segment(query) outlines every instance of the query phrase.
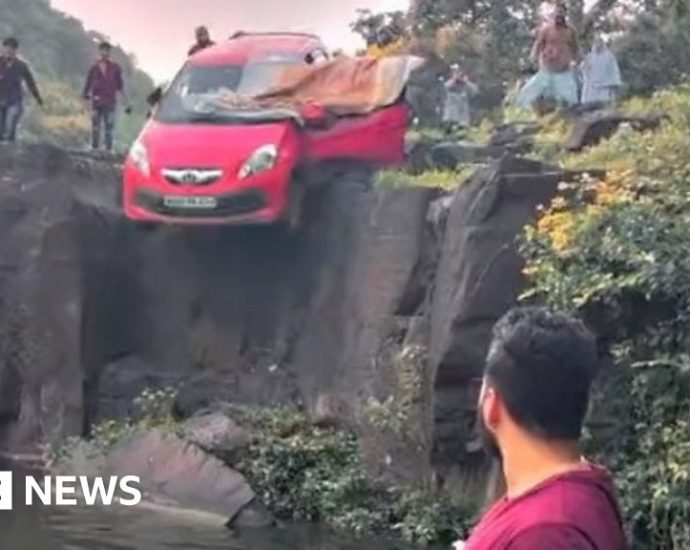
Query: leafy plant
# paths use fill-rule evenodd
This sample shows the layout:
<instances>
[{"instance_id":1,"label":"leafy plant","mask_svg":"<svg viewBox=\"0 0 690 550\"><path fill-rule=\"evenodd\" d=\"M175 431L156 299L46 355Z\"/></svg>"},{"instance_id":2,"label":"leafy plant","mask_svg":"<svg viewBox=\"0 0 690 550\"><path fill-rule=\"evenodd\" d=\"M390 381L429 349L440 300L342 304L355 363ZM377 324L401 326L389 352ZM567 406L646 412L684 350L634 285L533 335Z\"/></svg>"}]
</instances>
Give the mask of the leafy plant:
<instances>
[{"instance_id":1,"label":"leafy plant","mask_svg":"<svg viewBox=\"0 0 690 550\"><path fill-rule=\"evenodd\" d=\"M613 468L618 482L625 516L636 548L690 548L690 310L690 256L685 252L690 235L690 136L687 131L690 116L690 88L684 85L651 97L646 103L636 99L623 107L629 110L667 113L668 119L657 132L640 133L625 127L607 141L580 154L560 157L567 166L580 169L607 168L608 176L601 180L587 178L576 184L562 186L558 198L542 212L537 223L526 229L521 250L527 261L525 271L531 285L522 298L539 299L558 307L578 310L601 336L613 345L614 380L603 380L599 390L604 396L598 410L607 409L616 426L612 438L588 438L590 451Z\"/></svg>"}]
</instances>

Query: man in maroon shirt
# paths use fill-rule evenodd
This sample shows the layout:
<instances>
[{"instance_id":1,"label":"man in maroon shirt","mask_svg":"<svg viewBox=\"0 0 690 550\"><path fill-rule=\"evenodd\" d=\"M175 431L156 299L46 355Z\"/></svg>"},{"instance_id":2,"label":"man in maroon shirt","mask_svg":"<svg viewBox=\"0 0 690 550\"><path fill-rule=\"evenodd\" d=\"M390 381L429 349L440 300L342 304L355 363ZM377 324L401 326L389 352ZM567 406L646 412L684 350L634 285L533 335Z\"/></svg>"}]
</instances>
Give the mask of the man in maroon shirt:
<instances>
[{"instance_id":1,"label":"man in maroon shirt","mask_svg":"<svg viewBox=\"0 0 690 550\"><path fill-rule=\"evenodd\" d=\"M541 308L519 308L510 312L497 323L489 353L479 403L479 421L487 449L501 461L507 494L489 509L466 543L458 543L457 547L472 550L622 550L625 545L621 516L615 499L612 479L604 469L586 462L581 456L578 444L588 404L590 387L597 370L598 361L594 339L581 323L566 315Z\"/></svg>"},{"instance_id":2,"label":"man in maroon shirt","mask_svg":"<svg viewBox=\"0 0 690 550\"><path fill-rule=\"evenodd\" d=\"M118 92L127 103L127 97L124 89L121 66L110 59L113 46L106 42L99 44L100 60L94 64L89 71L83 93L83 98L89 102L92 115L92 135L91 144L93 149L99 149L102 126L104 128L106 149L111 152L113 144L113 133ZM125 113L131 112L131 108L127 105Z\"/></svg>"},{"instance_id":3,"label":"man in maroon shirt","mask_svg":"<svg viewBox=\"0 0 690 550\"><path fill-rule=\"evenodd\" d=\"M202 50L215 45L215 43L211 40L209 32L206 26L200 26L195 30L196 43L192 46L188 52L188 56L192 56Z\"/></svg>"}]
</instances>

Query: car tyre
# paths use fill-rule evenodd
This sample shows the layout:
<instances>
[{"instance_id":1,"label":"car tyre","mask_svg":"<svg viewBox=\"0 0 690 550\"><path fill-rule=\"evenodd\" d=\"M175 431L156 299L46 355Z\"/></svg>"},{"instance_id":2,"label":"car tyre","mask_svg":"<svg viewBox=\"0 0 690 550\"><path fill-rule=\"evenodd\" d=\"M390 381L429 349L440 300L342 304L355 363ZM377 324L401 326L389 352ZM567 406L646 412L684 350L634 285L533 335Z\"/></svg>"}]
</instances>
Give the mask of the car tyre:
<instances>
[{"instance_id":1,"label":"car tyre","mask_svg":"<svg viewBox=\"0 0 690 550\"><path fill-rule=\"evenodd\" d=\"M305 211L306 186L302 183L294 180L291 184L288 199L288 204L282 220L282 224L287 232L294 234L300 232L304 225L305 217Z\"/></svg>"}]
</instances>

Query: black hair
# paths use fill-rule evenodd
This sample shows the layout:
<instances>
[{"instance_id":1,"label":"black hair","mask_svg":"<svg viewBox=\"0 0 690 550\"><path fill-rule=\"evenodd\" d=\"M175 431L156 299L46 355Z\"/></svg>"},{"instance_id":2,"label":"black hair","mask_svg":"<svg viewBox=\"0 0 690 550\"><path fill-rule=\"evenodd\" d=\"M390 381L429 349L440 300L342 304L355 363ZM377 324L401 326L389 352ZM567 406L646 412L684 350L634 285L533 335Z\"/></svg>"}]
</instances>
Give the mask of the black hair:
<instances>
[{"instance_id":1,"label":"black hair","mask_svg":"<svg viewBox=\"0 0 690 550\"><path fill-rule=\"evenodd\" d=\"M19 46L19 42L17 38L13 37L8 37L3 40L3 46L8 48L17 49Z\"/></svg>"},{"instance_id":2,"label":"black hair","mask_svg":"<svg viewBox=\"0 0 690 550\"><path fill-rule=\"evenodd\" d=\"M485 373L488 385L494 388L501 397L509 413L520 426L534 435L549 440L576 440L580 437L589 401L589 392L599 364L594 336L578 320L564 313L554 312L545 308L530 307L512 309L495 325Z\"/></svg>"},{"instance_id":3,"label":"black hair","mask_svg":"<svg viewBox=\"0 0 690 550\"><path fill-rule=\"evenodd\" d=\"M98 46L99 50L106 50L110 51L112 50L112 46L109 42L105 41L101 41Z\"/></svg>"}]
</instances>

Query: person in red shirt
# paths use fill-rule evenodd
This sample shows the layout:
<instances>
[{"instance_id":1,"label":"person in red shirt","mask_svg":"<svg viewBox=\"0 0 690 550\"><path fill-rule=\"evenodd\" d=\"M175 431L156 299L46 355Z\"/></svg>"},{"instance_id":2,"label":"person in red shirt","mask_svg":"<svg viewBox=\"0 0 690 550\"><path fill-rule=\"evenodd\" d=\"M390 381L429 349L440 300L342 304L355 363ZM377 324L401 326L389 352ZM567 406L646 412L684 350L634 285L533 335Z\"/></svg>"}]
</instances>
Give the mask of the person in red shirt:
<instances>
[{"instance_id":1,"label":"person in red shirt","mask_svg":"<svg viewBox=\"0 0 690 550\"><path fill-rule=\"evenodd\" d=\"M102 42L99 46L100 59L89 70L83 93L84 100L89 102L92 116L92 128L91 145L93 149L99 149L102 127L105 135L105 145L107 150L111 152L113 145L113 131L114 127L118 93L122 95L124 102L129 103L124 88L121 66L110 59L113 47L107 42ZM131 107L127 106L125 111L128 115L131 111Z\"/></svg>"},{"instance_id":2,"label":"person in red shirt","mask_svg":"<svg viewBox=\"0 0 690 550\"><path fill-rule=\"evenodd\" d=\"M479 402L479 426L487 450L501 462L507 493L487 511L466 542L457 543L456 548L467 550L621 550L626 546L621 515L616 500L612 479L608 472L582 458L578 444L588 406L590 388L599 364L594 338L581 323L568 315L541 308L517 308L510 312L496 324L488 356Z\"/></svg>"},{"instance_id":3,"label":"person in red shirt","mask_svg":"<svg viewBox=\"0 0 690 550\"><path fill-rule=\"evenodd\" d=\"M200 26L195 30L196 43L190 48L188 52L188 56L191 56L203 50L216 44L211 40L209 30L204 26Z\"/></svg>"}]
</instances>

